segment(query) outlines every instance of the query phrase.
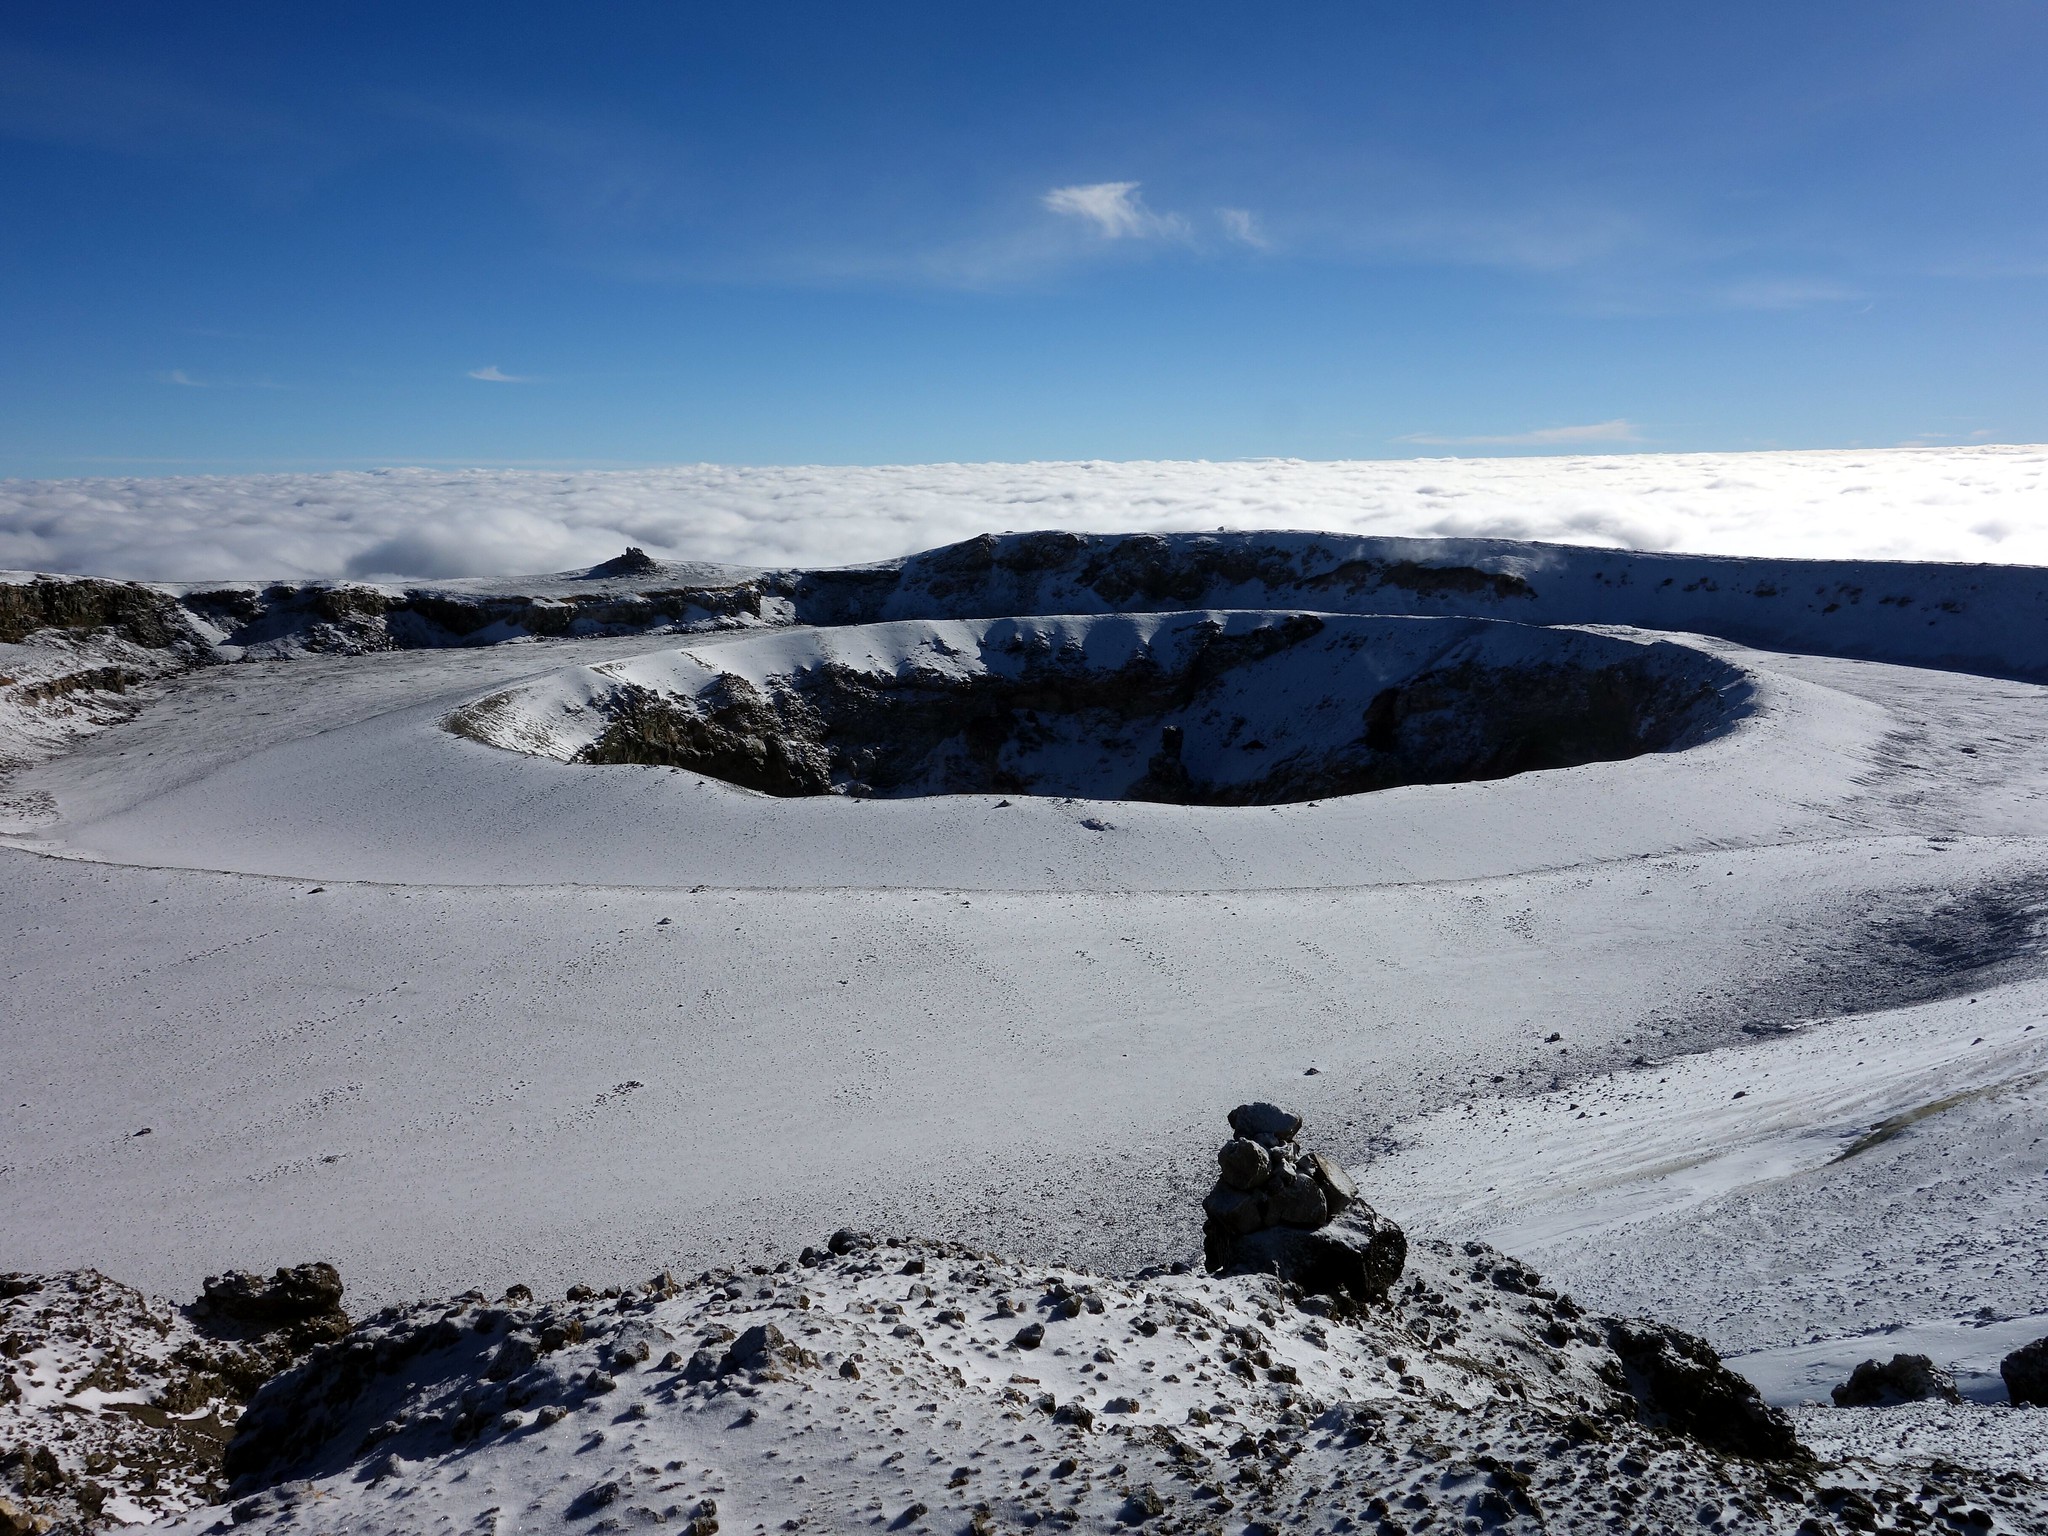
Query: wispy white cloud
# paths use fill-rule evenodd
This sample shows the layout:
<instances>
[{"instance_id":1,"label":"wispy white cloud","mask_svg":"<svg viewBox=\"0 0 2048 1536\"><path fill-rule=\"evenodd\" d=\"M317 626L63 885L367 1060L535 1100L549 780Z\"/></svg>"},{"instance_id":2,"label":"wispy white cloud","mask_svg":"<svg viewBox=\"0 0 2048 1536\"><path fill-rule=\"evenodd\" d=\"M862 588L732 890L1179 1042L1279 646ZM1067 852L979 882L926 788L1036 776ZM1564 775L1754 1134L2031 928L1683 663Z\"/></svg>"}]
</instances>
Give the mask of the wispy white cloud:
<instances>
[{"instance_id":1,"label":"wispy white cloud","mask_svg":"<svg viewBox=\"0 0 2048 1536\"><path fill-rule=\"evenodd\" d=\"M1766 277L1747 280L1723 289L1718 297L1729 308L1757 310L1787 310L1826 304L1852 303L1864 300L1867 295L1845 285L1826 279L1787 278Z\"/></svg>"},{"instance_id":2,"label":"wispy white cloud","mask_svg":"<svg viewBox=\"0 0 2048 1536\"><path fill-rule=\"evenodd\" d=\"M1271 242L1264 232L1256 215L1247 209L1225 207L1216 209L1216 216L1229 237L1243 244L1262 250L1271 249Z\"/></svg>"},{"instance_id":3,"label":"wispy white cloud","mask_svg":"<svg viewBox=\"0 0 2048 1536\"><path fill-rule=\"evenodd\" d=\"M1636 425L1625 419L1619 418L1599 423L1538 429L1513 434L1460 436L1420 433L1402 435L1394 441L1439 446L1504 447L1530 447L1636 443L1645 441Z\"/></svg>"},{"instance_id":4,"label":"wispy white cloud","mask_svg":"<svg viewBox=\"0 0 2048 1536\"><path fill-rule=\"evenodd\" d=\"M489 365L468 371L467 377L476 380L494 383L527 383L536 381L532 376L519 376L505 373L495 365Z\"/></svg>"},{"instance_id":5,"label":"wispy white cloud","mask_svg":"<svg viewBox=\"0 0 2048 1536\"><path fill-rule=\"evenodd\" d=\"M1997 435L1989 429L1978 429L1965 433L1948 433L1928 431L1914 434L1893 445L1902 448L1916 448L1939 447L1955 444L1982 444L1990 441Z\"/></svg>"},{"instance_id":6,"label":"wispy white cloud","mask_svg":"<svg viewBox=\"0 0 2048 1536\"><path fill-rule=\"evenodd\" d=\"M263 378L224 379L220 378L199 378L182 369L173 369L156 375L157 382L182 388L199 389L237 389L279 390L288 387L274 380Z\"/></svg>"},{"instance_id":7,"label":"wispy white cloud","mask_svg":"<svg viewBox=\"0 0 2048 1536\"><path fill-rule=\"evenodd\" d=\"M1104 239L1155 238L1184 239L1191 233L1187 221L1178 214L1153 212L1142 200L1139 181L1124 181L1057 187L1043 194L1042 203L1050 211L1092 222Z\"/></svg>"}]
</instances>

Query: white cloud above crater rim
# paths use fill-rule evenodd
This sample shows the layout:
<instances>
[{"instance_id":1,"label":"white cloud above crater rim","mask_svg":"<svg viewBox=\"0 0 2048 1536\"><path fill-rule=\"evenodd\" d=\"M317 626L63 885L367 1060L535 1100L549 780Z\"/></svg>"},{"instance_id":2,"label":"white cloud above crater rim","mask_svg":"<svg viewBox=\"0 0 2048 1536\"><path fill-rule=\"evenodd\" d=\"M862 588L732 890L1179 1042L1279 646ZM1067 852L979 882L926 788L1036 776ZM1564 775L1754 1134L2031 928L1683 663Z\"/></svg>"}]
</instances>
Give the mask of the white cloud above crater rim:
<instances>
[{"instance_id":1,"label":"white cloud above crater rim","mask_svg":"<svg viewBox=\"0 0 2048 1536\"><path fill-rule=\"evenodd\" d=\"M1644 441L1641 430L1633 423L1621 417L1606 421L1584 425L1549 427L1504 434L1459 436L1424 433L1405 434L1396 440L1427 446L1525 447L1554 447L1587 445L1638 444Z\"/></svg>"},{"instance_id":2,"label":"white cloud above crater rim","mask_svg":"<svg viewBox=\"0 0 2048 1536\"><path fill-rule=\"evenodd\" d=\"M1734 555L1949 560L2048 565L2048 447L1978 447L1729 454L1651 454L1356 461L1099 462L831 467L684 466L620 471L430 470L0 482L0 568L163 580L501 576L584 568L634 543L665 559L748 565L832 565L888 558L990 532L1055 526L1101 532L1309 529L1359 535L1482 536Z\"/></svg>"}]
</instances>

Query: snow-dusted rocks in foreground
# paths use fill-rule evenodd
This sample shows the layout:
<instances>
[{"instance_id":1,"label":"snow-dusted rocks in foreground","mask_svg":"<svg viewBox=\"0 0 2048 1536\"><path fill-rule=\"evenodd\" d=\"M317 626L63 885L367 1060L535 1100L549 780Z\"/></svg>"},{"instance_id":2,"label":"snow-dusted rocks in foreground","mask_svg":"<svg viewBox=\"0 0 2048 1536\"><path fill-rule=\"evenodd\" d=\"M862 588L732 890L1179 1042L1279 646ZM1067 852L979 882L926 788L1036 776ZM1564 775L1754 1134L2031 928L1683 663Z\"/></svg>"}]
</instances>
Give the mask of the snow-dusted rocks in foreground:
<instances>
[{"instance_id":1,"label":"snow-dusted rocks in foreground","mask_svg":"<svg viewBox=\"0 0 2048 1536\"><path fill-rule=\"evenodd\" d=\"M189 1307L171 1307L90 1269L45 1276L0 1273L0 1533L71 1532L156 1521L193 1506L217 1503L227 1491L220 1464L244 1404L266 1380L304 1356L315 1342L346 1334L349 1321L337 1306L342 1286L332 1266L310 1265L271 1278L232 1273L210 1280L200 1300Z\"/></svg>"},{"instance_id":2,"label":"snow-dusted rocks in foreground","mask_svg":"<svg viewBox=\"0 0 2048 1536\"><path fill-rule=\"evenodd\" d=\"M1495 1529L1514 1531L1837 1530L1879 1510L1891 1519L1980 1511L2016 1530L2048 1513L2032 1477L1814 1461L1785 1437L1768 1455L1743 1455L1715 1439L1721 1421L1685 1420L1687 1397L1614 1353L1615 1325L1592 1319L1522 1266L1480 1245L1422 1244L1386 1306L1354 1309L1263 1279L1149 1273L1130 1279L1010 1263L951 1244L871 1239L848 1233L806 1259L538 1306L521 1295L385 1311L259 1395L230 1454L237 1527L298 1532L669 1528L702 1532L1094 1530L1279 1531ZM179 1529L207 1529L218 1512L197 1514ZM1692 1388L1713 1378L1711 1363L1693 1366ZM1673 1336L1641 1328L1669 1355Z\"/></svg>"}]
</instances>

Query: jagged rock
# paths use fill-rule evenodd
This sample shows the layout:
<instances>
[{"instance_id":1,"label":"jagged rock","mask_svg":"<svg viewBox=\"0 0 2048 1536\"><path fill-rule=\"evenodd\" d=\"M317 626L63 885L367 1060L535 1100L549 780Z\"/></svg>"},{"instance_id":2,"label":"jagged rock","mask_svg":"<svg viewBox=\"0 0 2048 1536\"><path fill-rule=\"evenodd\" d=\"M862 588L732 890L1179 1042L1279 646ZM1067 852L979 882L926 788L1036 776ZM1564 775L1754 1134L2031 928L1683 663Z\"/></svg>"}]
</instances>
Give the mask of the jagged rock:
<instances>
[{"instance_id":1,"label":"jagged rock","mask_svg":"<svg viewBox=\"0 0 2048 1536\"><path fill-rule=\"evenodd\" d=\"M1130 798L1185 804L1197 797L1198 788L1183 760L1184 732L1180 726L1166 726L1161 729L1161 750L1149 759L1146 773L1130 790Z\"/></svg>"},{"instance_id":2,"label":"jagged rock","mask_svg":"<svg viewBox=\"0 0 2048 1536\"><path fill-rule=\"evenodd\" d=\"M1222 1260L1210 1266L1223 1273L1270 1273L1313 1294L1348 1297L1360 1301L1381 1301L1403 1272L1407 1257L1407 1241L1401 1227L1359 1202L1340 1220L1316 1230L1274 1226L1240 1237L1213 1257Z\"/></svg>"},{"instance_id":3,"label":"jagged rock","mask_svg":"<svg viewBox=\"0 0 2048 1536\"><path fill-rule=\"evenodd\" d=\"M537 1361L540 1353L535 1341L524 1334L514 1334L506 1339L497 1349L487 1373L489 1379L500 1381L509 1379L531 1368Z\"/></svg>"},{"instance_id":4,"label":"jagged rock","mask_svg":"<svg viewBox=\"0 0 2048 1536\"><path fill-rule=\"evenodd\" d=\"M1922 1401L1962 1402L1953 1375L1935 1365L1929 1356L1917 1354L1896 1354L1887 1364L1868 1359L1855 1367L1848 1382L1832 1389L1832 1399L1837 1407L1887 1406Z\"/></svg>"},{"instance_id":5,"label":"jagged rock","mask_svg":"<svg viewBox=\"0 0 2048 1536\"><path fill-rule=\"evenodd\" d=\"M202 1325L220 1331L220 1326L263 1333L289 1331L300 1349L322 1339L339 1337L348 1331L349 1321L340 1304L345 1288L334 1265L318 1262L280 1269L268 1280L253 1272L233 1271L207 1279L194 1313Z\"/></svg>"},{"instance_id":6,"label":"jagged rock","mask_svg":"<svg viewBox=\"0 0 2048 1536\"><path fill-rule=\"evenodd\" d=\"M692 1384L715 1379L719 1373L719 1368L724 1356L716 1349L706 1347L697 1349L692 1355L684 1368L684 1380Z\"/></svg>"},{"instance_id":7,"label":"jagged rock","mask_svg":"<svg viewBox=\"0 0 2048 1536\"><path fill-rule=\"evenodd\" d=\"M1357 1187L1342 1167L1332 1159L1320 1153L1310 1153L1309 1157L1313 1167L1314 1177L1321 1186L1331 1215L1340 1215L1359 1199Z\"/></svg>"},{"instance_id":8,"label":"jagged rock","mask_svg":"<svg viewBox=\"0 0 2048 1536\"><path fill-rule=\"evenodd\" d=\"M1271 1161L1265 1148L1249 1138L1239 1136L1226 1143L1219 1151L1218 1158L1223 1183L1238 1191L1252 1190L1264 1184L1271 1172Z\"/></svg>"},{"instance_id":9,"label":"jagged rock","mask_svg":"<svg viewBox=\"0 0 2048 1536\"><path fill-rule=\"evenodd\" d=\"M1762 1460L1796 1460L1806 1456L1786 1415L1765 1403L1754 1384L1725 1367L1716 1352L1702 1338L1645 1320L1608 1320L1608 1342L1618 1358L1622 1379L1614 1383L1636 1400L1638 1418L1646 1424L1668 1427L1722 1453Z\"/></svg>"},{"instance_id":10,"label":"jagged rock","mask_svg":"<svg viewBox=\"0 0 2048 1536\"><path fill-rule=\"evenodd\" d=\"M2017 1405L2048 1407L2048 1338L2042 1338L2011 1352L2001 1362L2000 1371L2011 1401Z\"/></svg>"},{"instance_id":11,"label":"jagged rock","mask_svg":"<svg viewBox=\"0 0 2048 1536\"><path fill-rule=\"evenodd\" d=\"M778 1379L791 1369L817 1365L816 1356L790 1342L776 1325L769 1323L756 1325L739 1334L729 1347L717 1368L718 1377L746 1373Z\"/></svg>"},{"instance_id":12,"label":"jagged rock","mask_svg":"<svg viewBox=\"0 0 2048 1536\"><path fill-rule=\"evenodd\" d=\"M1236 1135L1256 1142L1269 1149L1292 1141L1302 1125L1301 1117L1267 1102L1260 1101L1237 1106L1229 1114L1229 1124Z\"/></svg>"}]
</instances>

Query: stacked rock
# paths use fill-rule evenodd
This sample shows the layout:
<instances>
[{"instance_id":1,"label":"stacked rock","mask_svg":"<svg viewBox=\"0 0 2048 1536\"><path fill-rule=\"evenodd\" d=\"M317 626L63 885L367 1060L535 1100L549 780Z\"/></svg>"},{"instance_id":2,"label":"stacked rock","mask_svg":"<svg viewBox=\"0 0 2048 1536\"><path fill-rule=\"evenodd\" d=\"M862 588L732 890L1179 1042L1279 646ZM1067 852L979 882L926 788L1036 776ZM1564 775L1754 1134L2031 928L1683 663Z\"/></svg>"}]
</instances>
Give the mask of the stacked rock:
<instances>
[{"instance_id":1,"label":"stacked rock","mask_svg":"<svg viewBox=\"0 0 2048 1536\"><path fill-rule=\"evenodd\" d=\"M1205 1201L1205 1258L1212 1273L1270 1273L1310 1293L1368 1302L1383 1298L1405 1267L1406 1239L1400 1228L1360 1201L1356 1187L1335 1160L1295 1144L1301 1117L1262 1101L1237 1107L1229 1116L1233 1137L1218 1153L1220 1177Z\"/></svg>"},{"instance_id":2,"label":"stacked rock","mask_svg":"<svg viewBox=\"0 0 2048 1536\"><path fill-rule=\"evenodd\" d=\"M1357 1188L1334 1160L1294 1144L1302 1123L1299 1116L1266 1102L1239 1105L1228 1116L1234 1137L1218 1151L1220 1177L1205 1201L1205 1249L1211 1269L1223 1268L1239 1239L1268 1228L1283 1227L1307 1230L1322 1228L1357 1201Z\"/></svg>"}]
</instances>

